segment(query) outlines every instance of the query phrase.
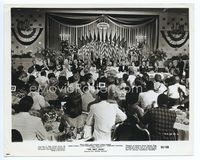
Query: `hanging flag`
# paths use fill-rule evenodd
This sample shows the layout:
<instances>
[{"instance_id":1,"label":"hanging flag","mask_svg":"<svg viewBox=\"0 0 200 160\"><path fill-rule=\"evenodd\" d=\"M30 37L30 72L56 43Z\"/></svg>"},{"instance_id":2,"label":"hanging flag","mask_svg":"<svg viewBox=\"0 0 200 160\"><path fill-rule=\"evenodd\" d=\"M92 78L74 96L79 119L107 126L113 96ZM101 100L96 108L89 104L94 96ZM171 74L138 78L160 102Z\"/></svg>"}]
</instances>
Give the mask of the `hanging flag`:
<instances>
[{"instance_id":1,"label":"hanging flag","mask_svg":"<svg viewBox=\"0 0 200 160\"><path fill-rule=\"evenodd\" d=\"M100 36L98 31L97 40L98 41L100 42Z\"/></svg>"},{"instance_id":2,"label":"hanging flag","mask_svg":"<svg viewBox=\"0 0 200 160\"><path fill-rule=\"evenodd\" d=\"M127 49L127 41L124 41L124 47L126 51Z\"/></svg>"},{"instance_id":3,"label":"hanging flag","mask_svg":"<svg viewBox=\"0 0 200 160\"><path fill-rule=\"evenodd\" d=\"M83 46L83 42L79 37L78 39L78 47L79 49Z\"/></svg>"},{"instance_id":4,"label":"hanging flag","mask_svg":"<svg viewBox=\"0 0 200 160\"><path fill-rule=\"evenodd\" d=\"M111 32L109 37L110 45L112 42L112 37Z\"/></svg>"},{"instance_id":5,"label":"hanging flag","mask_svg":"<svg viewBox=\"0 0 200 160\"><path fill-rule=\"evenodd\" d=\"M90 34L89 39L89 43L92 42L93 39L91 33Z\"/></svg>"},{"instance_id":6,"label":"hanging flag","mask_svg":"<svg viewBox=\"0 0 200 160\"><path fill-rule=\"evenodd\" d=\"M120 38L119 35L116 41L116 43L119 47L120 39Z\"/></svg>"},{"instance_id":7,"label":"hanging flag","mask_svg":"<svg viewBox=\"0 0 200 160\"><path fill-rule=\"evenodd\" d=\"M96 33L94 31L94 36L93 41L96 41Z\"/></svg>"},{"instance_id":8,"label":"hanging flag","mask_svg":"<svg viewBox=\"0 0 200 160\"><path fill-rule=\"evenodd\" d=\"M104 34L103 33L104 29L102 29L102 42L104 42Z\"/></svg>"},{"instance_id":9,"label":"hanging flag","mask_svg":"<svg viewBox=\"0 0 200 160\"><path fill-rule=\"evenodd\" d=\"M89 42L90 44L90 40L87 34L86 37L86 46Z\"/></svg>"},{"instance_id":10,"label":"hanging flag","mask_svg":"<svg viewBox=\"0 0 200 160\"><path fill-rule=\"evenodd\" d=\"M106 31L105 43L106 42L107 44L108 40L108 35Z\"/></svg>"},{"instance_id":11,"label":"hanging flag","mask_svg":"<svg viewBox=\"0 0 200 160\"><path fill-rule=\"evenodd\" d=\"M82 44L85 45L86 45L86 41L83 35L82 38Z\"/></svg>"},{"instance_id":12,"label":"hanging flag","mask_svg":"<svg viewBox=\"0 0 200 160\"><path fill-rule=\"evenodd\" d=\"M124 44L124 39L123 37L119 43L119 48L121 45L122 49Z\"/></svg>"},{"instance_id":13,"label":"hanging flag","mask_svg":"<svg viewBox=\"0 0 200 160\"><path fill-rule=\"evenodd\" d=\"M116 33L113 38L114 46L116 45Z\"/></svg>"}]
</instances>

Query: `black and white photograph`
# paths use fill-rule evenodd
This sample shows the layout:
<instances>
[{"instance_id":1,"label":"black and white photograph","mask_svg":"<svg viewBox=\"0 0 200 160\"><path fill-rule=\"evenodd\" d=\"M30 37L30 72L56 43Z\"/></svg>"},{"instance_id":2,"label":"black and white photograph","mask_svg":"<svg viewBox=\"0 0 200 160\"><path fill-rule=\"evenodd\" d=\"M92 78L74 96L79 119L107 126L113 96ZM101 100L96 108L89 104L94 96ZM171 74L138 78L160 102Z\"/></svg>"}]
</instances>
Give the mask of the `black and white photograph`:
<instances>
[{"instance_id":1,"label":"black and white photograph","mask_svg":"<svg viewBox=\"0 0 200 160\"><path fill-rule=\"evenodd\" d=\"M154 8L114 7L99 8L95 7L60 8L10 7L10 42L10 46L11 96L10 113L11 119L10 138L11 144L22 144L26 142L40 143L44 142L69 145L73 143L104 143L136 142L140 141L146 144L153 142L186 142L190 141L191 108L190 104L190 60L191 54L190 43L189 7Z\"/></svg>"}]
</instances>

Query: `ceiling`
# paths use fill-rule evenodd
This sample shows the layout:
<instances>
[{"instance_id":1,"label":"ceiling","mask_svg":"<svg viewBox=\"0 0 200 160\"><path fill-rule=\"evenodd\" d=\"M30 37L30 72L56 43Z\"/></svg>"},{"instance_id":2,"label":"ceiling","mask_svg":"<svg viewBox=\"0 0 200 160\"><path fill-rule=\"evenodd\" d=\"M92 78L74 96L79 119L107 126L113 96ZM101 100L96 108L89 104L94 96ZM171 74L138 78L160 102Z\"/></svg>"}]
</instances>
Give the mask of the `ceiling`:
<instances>
[{"instance_id":1,"label":"ceiling","mask_svg":"<svg viewBox=\"0 0 200 160\"><path fill-rule=\"evenodd\" d=\"M188 16L189 9L187 8L13 8L12 11L27 11L44 12L48 12L65 13L77 13L92 14L90 13L97 14L150 14L167 13L172 13L183 14L187 14Z\"/></svg>"}]
</instances>

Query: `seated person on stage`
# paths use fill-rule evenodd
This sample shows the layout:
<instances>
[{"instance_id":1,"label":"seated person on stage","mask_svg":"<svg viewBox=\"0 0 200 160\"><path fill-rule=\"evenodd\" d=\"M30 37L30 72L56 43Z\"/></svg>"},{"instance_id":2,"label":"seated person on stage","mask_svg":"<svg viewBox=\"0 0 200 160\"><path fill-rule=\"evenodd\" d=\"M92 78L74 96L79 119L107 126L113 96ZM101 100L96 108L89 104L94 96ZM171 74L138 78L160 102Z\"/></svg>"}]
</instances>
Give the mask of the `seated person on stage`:
<instances>
[{"instance_id":1,"label":"seated person on stage","mask_svg":"<svg viewBox=\"0 0 200 160\"><path fill-rule=\"evenodd\" d=\"M12 129L15 129L21 133L23 141L30 140L46 140L50 139L46 130L40 118L38 117L33 116L29 114L29 110L31 109L33 104L33 100L32 97L28 96L26 96L20 100L19 105L16 109L16 112L20 112L13 115L12 116Z\"/></svg>"},{"instance_id":2,"label":"seated person on stage","mask_svg":"<svg viewBox=\"0 0 200 160\"><path fill-rule=\"evenodd\" d=\"M65 105L64 104L63 109L65 114L62 116L61 121L59 126L59 130L60 132L64 132L66 137L64 138L67 139L81 139L83 136L83 131L87 115L82 113L82 101L81 96L78 92L74 92L70 94L69 93L69 97L67 97Z\"/></svg>"},{"instance_id":3,"label":"seated person on stage","mask_svg":"<svg viewBox=\"0 0 200 160\"><path fill-rule=\"evenodd\" d=\"M107 65L107 62L105 58L102 57L104 56L100 56L96 61L95 64L97 69L104 69L102 70L106 69Z\"/></svg>"},{"instance_id":4,"label":"seated person on stage","mask_svg":"<svg viewBox=\"0 0 200 160\"><path fill-rule=\"evenodd\" d=\"M36 110L40 110L42 108L46 107L46 104L43 96L41 95L40 94L38 90L39 85L38 82L34 82L30 88L30 93L28 93L28 96L31 96L33 99L33 104L31 109Z\"/></svg>"},{"instance_id":5,"label":"seated person on stage","mask_svg":"<svg viewBox=\"0 0 200 160\"><path fill-rule=\"evenodd\" d=\"M124 59L119 66L119 67L118 71L121 72L128 72L128 67L125 62Z\"/></svg>"},{"instance_id":6,"label":"seated person on stage","mask_svg":"<svg viewBox=\"0 0 200 160\"><path fill-rule=\"evenodd\" d=\"M147 72L148 72L148 66L147 66L145 61L143 61L141 66L139 68L140 73L143 74Z\"/></svg>"},{"instance_id":7,"label":"seated person on stage","mask_svg":"<svg viewBox=\"0 0 200 160\"><path fill-rule=\"evenodd\" d=\"M110 93L108 93L107 94L106 89L101 89L99 92L99 94L101 101L98 103L92 105L90 109L90 111L88 117L86 121L86 125L89 126L94 126L93 137L95 141L102 140L111 140L111 130L112 128L115 124L116 120L120 121L124 121L126 119L126 115L119 109L117 104L116 103L112 103L107 101L107 97L108 97Z\"/></svg>"},{"instance_id":8,"label":"seated person on stage","mask_svg":"<svg viewBox=\"0 0 200 160\"><path fill-rule=\"evenodd\" d=\"M147 87L147 91L145 92L141 92L139 95L138 103L137 103L141 108L145 110L146 109L153 106L156 107L157 107L157 102L158 92L157 94L154 90L154 83L152 81L148 81L147 84L146 89Z\"/></svg>"},{"instance_id":9,"label":"seated person on stage","mask_svg":"<svg viewBox=\"0 0 200 160\"><path fill-rule=\"evenodd\" d=\"M174 111L169 110L170 108L168 103L169 101L168 97L164 94L160 94L158 97L157 104L158 102L158 107L156 108L152 108L148 109L146 113L144 115L141 121L144 124L148 124L148 129L150 133L151 139L152 140L175 140L176 138L173 128L174 124L176 120L176 112Z\"/></svg>"}]
</instances>

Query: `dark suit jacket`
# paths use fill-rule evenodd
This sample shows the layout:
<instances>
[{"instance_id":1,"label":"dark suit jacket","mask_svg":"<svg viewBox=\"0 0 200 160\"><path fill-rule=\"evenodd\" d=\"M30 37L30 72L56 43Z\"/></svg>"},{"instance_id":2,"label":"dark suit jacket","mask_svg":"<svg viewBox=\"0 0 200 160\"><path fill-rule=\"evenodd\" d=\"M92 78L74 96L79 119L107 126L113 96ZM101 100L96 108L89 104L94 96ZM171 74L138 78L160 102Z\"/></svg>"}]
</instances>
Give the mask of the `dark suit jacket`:
<instances>
[{"instance_id":1,"label":"dark suit jacket","mask_svg":"<svg viewBox=\"0 0 200 160\"><path fill-rule=\"evenodd\" d=\"M145 114L142 119L142 123L147 124L148 124L148 129L150 133L152 141L153 140L174 140L175 136L170 134L174 134L173 127L176 120L176 112L174 111L169 110L168 108L162 107L158 107L156 108L152 108L148 110ZM167 135L168 133L169 135Z\"/></svg>"},{"instance_id":2,"label":"dark suit jacket","mask_svg":"<svg viewBox=\"0 0 200 160\"><path fill-rule=\"evenodd\" d=\"M101 69L106 67L107 65L106 59L104 57L101 62L100 58L99 58L97 59L95 64L97 69Z\"/></svg>"},{"instance_id":3,"label":"dark suit jacket","mask_svg":"<svg viewBox=\"0 0 200 160\"><path fill-rule=\"evenodd\" d=\"M43 65L41 66L37 64L33 65L32 66L28 68L28 73L32 74L31 73L34 71L34 67L37 71L41 71L44 66Z\"/></svg>"},{"instance_id":4,"label":"dark suit jacket","mask_svg":"<svg viewBox=\"0 0 200 160\"><path fill-rule=\"evenodd\" d=\"M125 66L121 65L120 64L118 71L121 72L128 72L128 66L124 65Z\"/></svg>"},{"instance_id":5,"label":"dark suit jacket","mask_svg":"<svg viewBox=\"0 0 200 160\"><path fill-rule=\"evenodd\" d=\"M72 76L68 78L69 83L74 83L75 81L73 76ZM79 82L82 82L84 79L83 75L82 77L81 75L80 78Z\"/></svg>"}]
</instances>

